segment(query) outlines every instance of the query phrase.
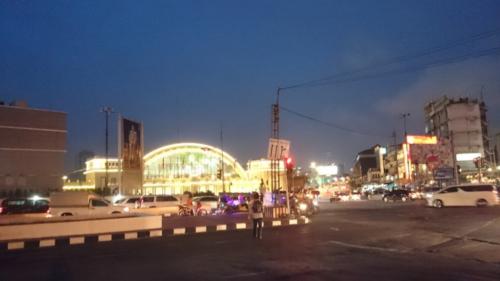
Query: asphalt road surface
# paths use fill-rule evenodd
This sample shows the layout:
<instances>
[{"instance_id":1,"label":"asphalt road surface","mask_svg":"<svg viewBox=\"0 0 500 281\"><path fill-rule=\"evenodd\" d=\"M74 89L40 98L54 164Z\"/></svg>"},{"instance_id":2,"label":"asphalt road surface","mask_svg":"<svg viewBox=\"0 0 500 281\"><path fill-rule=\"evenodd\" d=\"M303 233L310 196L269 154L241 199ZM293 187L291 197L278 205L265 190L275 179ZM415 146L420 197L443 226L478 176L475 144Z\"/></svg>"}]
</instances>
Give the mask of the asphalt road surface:
<instances>
[{"instance_id":1,"label":"asphalt road surface","mask_svg":"<svg viewBox=\"0 0 500 281\"><path fill-rule=\"evenodd\" d=\"M482 208L452 208L443 210L427 208L416 202L384 204L380 201L322 204L321 213L313 217L313 224L266 229L263 240L252 240L250 230L130 241L117 241L61 248L39 249L0 254L0 280L211 280L467 280L500 280L500 207Z\"/></svg>"}]
</instances>

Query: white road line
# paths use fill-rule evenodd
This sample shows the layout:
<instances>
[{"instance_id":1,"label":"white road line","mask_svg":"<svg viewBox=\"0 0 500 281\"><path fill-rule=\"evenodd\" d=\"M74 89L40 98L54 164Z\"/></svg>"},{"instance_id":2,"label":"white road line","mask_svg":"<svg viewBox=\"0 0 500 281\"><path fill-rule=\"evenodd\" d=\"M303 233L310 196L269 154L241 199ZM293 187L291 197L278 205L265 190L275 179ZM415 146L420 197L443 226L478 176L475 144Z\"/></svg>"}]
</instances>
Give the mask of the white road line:
<instances>
[{"instance_id":1,"label":"white road line","mask_svg":"<svg viewBox=\"0 0 500 281\"><path fill-rule=\"evenodd\" d=\"M246 223L237 223L236 225L236 229L246 229Z\"/></svg>"},{"instance_id":2,"label":"white road line","mask_svg":"<svg viewBox=\"0 0 500 281\"><path fill-rule=\"evenodd\" d=\"M281 221L277 220L279 221L272 221L272 225L273 227L276 226L281 226Z\"/></svg>"},{"instance_id":3,"label":"white road line","mask_svg":"<svg viewBox=\"0 0 500 281\"><path fill-rule=\"evenodd\" d=\"M289 222L290 225L294 225L298 224L298 223L297 219L293 219L289 220Z\"/></svg>"},{"instance_id":4,"label":"white road line","mask_svg":"<svg viewBox=\"0 0 500 281\"><path fill-rule=\"evenodd\" d=\"M55 239L46 239L44 240L40 240L39 245L39 247L51 247L55 246Z\"/></svg>"},{"instance_id":5,"label":"white road line","mask_svg":"<svg viewBox=\"0 0 500 281\"><path fill-rule=\"evenodd\" d=\"M105 234L103 235L99 235L98 237L98 241L101 242L111 241L112 239L112 235L110 234Z\"/></svg>"},{"instance_id":6,"label":"white road line","mask_svg":"<svg viewBox=\"0 0 500 281\"><path fill-rule=\"evenodd\" d=\"M351 248L366 250L379 251L385 252L402 253L407 253L410 251L406 250L393 248L384 248L380 247L370 246L355 244L332 240L331 240L326 243Z\"/></svg>"},{"instance_id":7,"label":"white road line","mask_svg":"<svg viewBox=\"0 0 500 281\"><path fill-rule=\"evenodd\" d=\"M70 237L70 245L83 244L84 244L85 240L85 238L83 237Z\"/></svg>"},{"instance_id":8,"label":"white road line","mask_svg":"<svg viewBox=\"0 0 500 281\"><path fill-rule=\"evenodd\" d=\"M9 244L8 242L7 249L9 250L24 249L24 242L10 242Z\"/></svg>"},{"instance_id":9,"label":"white road line","mask_svg":"<svg viewBox=\"0 0 500 281\"><path fill-rule=\"evenodd\" d=\"M162 237L162 230L152 230L149 232L150 236L151 237Z\"/></svg>"},{"instance_id":10,"label":"white road line","mask_svg":"<svg viewBox=\"0 0 500 281\"><path fill-rule=\"evenodd\" d=\"M340 229L336 227L330 227L330 230L335 231L339 231Z\"/></svg>"},{"instance_id":11,"label":"white road line","mask_svg":"<svg viewBox=\"0 0 500 281\"><path fill-rule=\"evenodd\" d=\"M260 275L264 273L265 272L248 272L250 273L234 274L236 275L223 276L222 279L238 279L246 277L250 277Z\"/></svg>"},{"instance_id":12,"label":"white road line","mask_svg":"<svg viewBox=\"0 0 500 281\"><path fill-rule=\"evenodd\" d=\"M126 240L137 239L138 237L138 236L137 232L127 232L129 233L125 233L124 238Z\"/></svg>"},{"instance_id":13,"label":"white road line","mask_svg":"<svg viewBox=\"0 0 500 281\"><path fill-rule=\"evenodd\" d=\"M217 231L226 231L227 229L227 225L223 224L221 225L217 225L216 230Z\"/></svg>"},{"instance_id":14,"label":"white road line","mask_svg":"<svg viewBox=\"0 0 500 281\"><path fill-rule=\"evenodd\" d=\"M186 229L184 228L175 228L173 231L173 235L184 235L186 233Z\"/></svg>"},{"instance_id":15,"label":"white road line","mask_svg":"<svg viewBox=\"0 0 500 281\"><path fill-rule=\"evenodd\" d=\"M195 232L198 233L202 233L207 232L207 227L205 226L199 226L195 228Z\"/></svg>"}]
</instances>

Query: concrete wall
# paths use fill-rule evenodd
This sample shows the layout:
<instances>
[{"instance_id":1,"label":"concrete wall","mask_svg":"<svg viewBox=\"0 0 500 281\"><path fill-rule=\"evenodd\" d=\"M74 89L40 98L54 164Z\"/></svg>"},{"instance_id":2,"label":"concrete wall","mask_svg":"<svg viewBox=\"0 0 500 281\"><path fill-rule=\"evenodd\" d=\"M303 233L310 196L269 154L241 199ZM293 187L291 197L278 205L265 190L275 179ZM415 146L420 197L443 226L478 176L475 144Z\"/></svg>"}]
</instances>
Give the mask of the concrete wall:
<instances>
[{"instance_id":1,"label":"concrete wall","mask_svg":"<svg viewBox=\"0 0 500 281\"><path fill-rule=\"evenodd\" d=\"M0 226L0 241L21 240L26 239L49 238L86 235L95 234L122 232L141 230L162 229L162 216L145 216L143 217L133 217L83 220L77 221L57 222L37 223L29 224L7 225Z\"/></svg>"}]
</instances>

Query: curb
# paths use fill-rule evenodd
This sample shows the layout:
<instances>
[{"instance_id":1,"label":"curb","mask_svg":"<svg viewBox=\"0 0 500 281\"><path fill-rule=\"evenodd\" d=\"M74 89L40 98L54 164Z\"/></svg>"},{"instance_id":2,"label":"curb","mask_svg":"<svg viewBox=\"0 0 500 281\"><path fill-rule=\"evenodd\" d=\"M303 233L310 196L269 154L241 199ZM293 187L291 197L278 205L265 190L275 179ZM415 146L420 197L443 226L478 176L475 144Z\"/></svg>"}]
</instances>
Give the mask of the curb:
<instances>
[{"instance_id":1,"label":"curb","mask_svg":"<svg viewBox=\"0 0 500 281\"><path fill-rule=\"evenodd\" d=\"M34 249L58 247L65 247L75 245L93 244L101 242L106 242L122 240L132 240L150 238L170 237L215 232L234 231L241 230L252 229L252 222L242 222L240 223L234 223L202 226L165 229L143 230L114 233L107 233L87 235L64 237L45 238L26 240L4 241L0 241L0 252L29 249ZM264 221L263 228L272 228L286 226L309 224L312 221L308 218L304 217L297 219L284 219Z\"/></svg>"}]
</instances>

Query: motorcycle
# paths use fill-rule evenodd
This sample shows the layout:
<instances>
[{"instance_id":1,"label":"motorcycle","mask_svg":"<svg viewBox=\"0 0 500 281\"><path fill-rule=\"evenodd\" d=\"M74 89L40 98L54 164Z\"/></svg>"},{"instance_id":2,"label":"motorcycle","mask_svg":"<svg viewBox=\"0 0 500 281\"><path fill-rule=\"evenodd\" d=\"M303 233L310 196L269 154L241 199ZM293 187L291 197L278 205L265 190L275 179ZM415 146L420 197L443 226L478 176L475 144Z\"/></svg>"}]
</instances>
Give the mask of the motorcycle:
<instances>
[{"instance_id":1,"label":"motorcycle","mask_svg":"<svg viewBox=\"0 0 500 281\"><path fill-rule=\"evenodd\" d=\"M179 213L178 211L179 216L192 216L194 215L194 211L193 211L192 207L185 205L179 205Z\"/></svg>"}]
</instances>

